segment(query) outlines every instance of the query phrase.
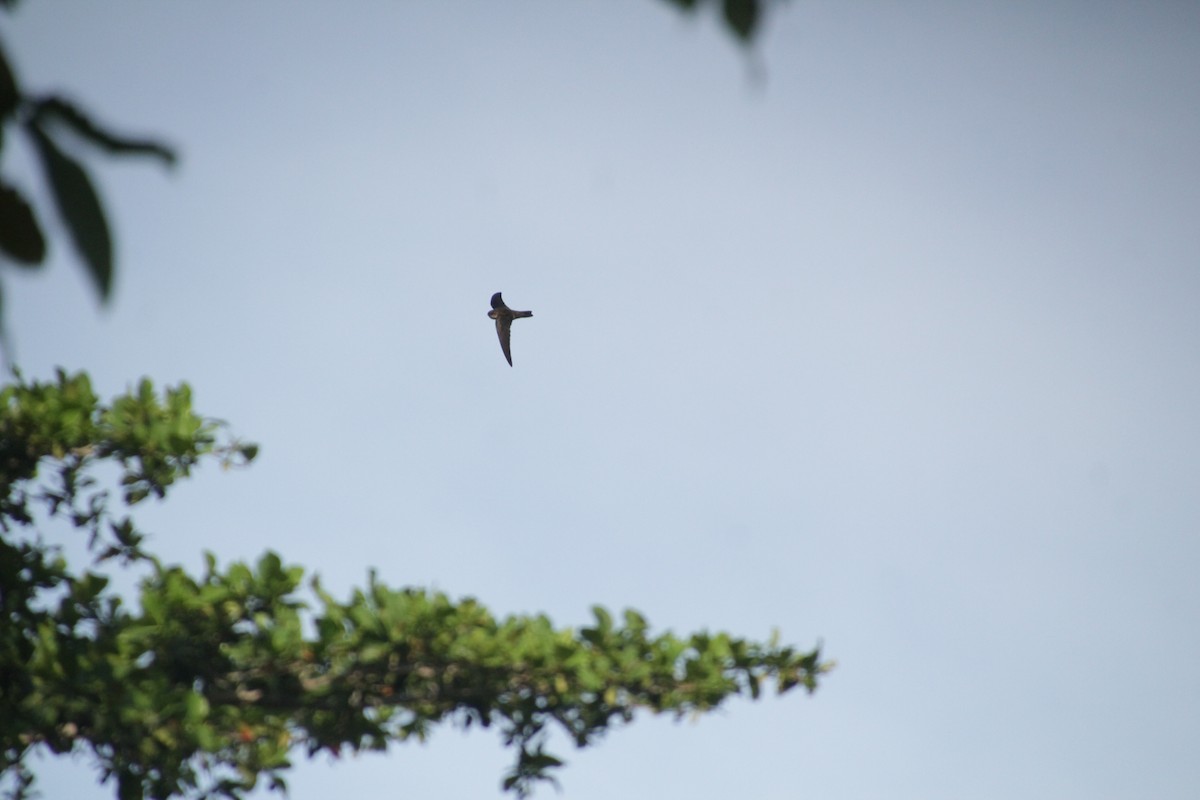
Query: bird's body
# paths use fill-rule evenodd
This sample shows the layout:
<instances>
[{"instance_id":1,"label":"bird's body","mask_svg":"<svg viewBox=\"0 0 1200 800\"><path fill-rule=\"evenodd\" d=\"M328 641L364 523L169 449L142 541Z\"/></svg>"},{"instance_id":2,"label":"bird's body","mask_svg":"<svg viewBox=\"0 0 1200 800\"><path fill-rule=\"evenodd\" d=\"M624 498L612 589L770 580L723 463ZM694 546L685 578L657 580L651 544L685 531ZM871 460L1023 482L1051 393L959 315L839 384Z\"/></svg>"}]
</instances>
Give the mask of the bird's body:
<instances>
[{"instance_id":1,"label":"bird's body","mask_svg":"<svg viewBox=\"0 0 1200 800\"><path fill-rule=\"evenodd\" d=\"M532 311L521 311L510 309L504 302L499 291L492 296L491 301L492 310L488 312L488 316L495 320L497 332L504 355L508 363L512 367L512 360L510 348L510 336L512 321L518 318L532 317Z\"/></svg>"}]
</instances>

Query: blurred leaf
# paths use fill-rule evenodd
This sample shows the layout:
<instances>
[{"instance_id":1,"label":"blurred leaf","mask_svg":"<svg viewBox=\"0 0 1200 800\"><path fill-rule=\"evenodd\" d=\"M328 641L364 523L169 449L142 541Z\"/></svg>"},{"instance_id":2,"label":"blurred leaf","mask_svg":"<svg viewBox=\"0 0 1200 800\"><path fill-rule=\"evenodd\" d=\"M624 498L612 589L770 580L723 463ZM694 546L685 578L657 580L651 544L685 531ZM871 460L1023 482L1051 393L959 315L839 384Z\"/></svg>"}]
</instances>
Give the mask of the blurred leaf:
<instances>
[{"instance_id":1,"label":"blurred leaf","mask_svg":"<svg viewBox=\"0 0 1200 800\"><path fill-rule=\"evenodd\" d=\"M176 154L165 145L155 140L135 138L122 136L103 129L97 125L75 106L60 97L40 98L34 105L34 119L40 123L44 120L57 120L70 127L73 131L111 154L126 154L147 155L157 157L168 166L173 166L176 160Z\"/></svg>"},{"instance_id":2,"label":"blurred leaf","mask_svg":"<svg viewBox=\"0 0 1200 800\"><path fill-rule=\"evenodd\" d=\"M82 257L96 285L102 300L106 301L111 293L112 275L112 242L101 203L89 177L80 164L62 152L36 123L32 121L26 127L40 155L47 179L51 186L60 213L70 233L77 250Z\"/></svg>"},{"instance_id":3,"label":"blurred leaf","mask_svg":"<svg viewBox=\"0 0 1200 800\"><path fill-rule=\"evenodd\" d=\"M603 606L597 605L593 605L591 610L597 622L597 627L601 633L607 634L612 628L612 619L611 615Z\"/></svg>"},{"instance_id":4,"label":"blurred leaf","mask_svg":"<svg viewBox=\"0 0 1200 800\"><path fill-rule=\"evenodd\" d=\"M202 694L192 691L187 694L185 698L185 718L187 722L193 724L201 722L210 714L210 704Z\"/></svg>"},{"instance_id":5,"label":"blurred leaf","mask_svg":"<svg viewBox=\"0 0 1200 800\"><path fill-rule=\"evenodd\" d=\"M32 209L22 196L12 187L0 183L0 250L18 264L29 266L39 266L44 259L46 250L45 240Z\"/></svg>"},{"instance_id":6,"label":"blurred leaf","mask_svg":"<svg viewBox=\"0 0 1200 800\"><path fill-rule=\"evenodd\" d=\"M749 41L754 35L761 16L760 0L724 0L723 11L725 19L729 26L744 43Z\"/></svg>"},{"instance_id":7,"label":"blurred leaf","mask_svg":"<svg viewBox=\"0 0 1200 800\"><path fill-rule=\"evenodd\" d=\"M715 0L720 3L722 15L726 25L742 44L748 44L756 33L762 16L764 0ZM670 4L687 13L693 12L704 3L711 6L714 0L665 0Z\"/></svg>"},{"instance_id":8,"label":"blurred leaf","mask_svg":"<svg viewBox=\"0 0 1200 800\"><path fill-rule=\"evenodd\" d=\"M2 48L0 48L0 121L11 115L19 103L19 91L16 85L15 78Z\"/></svg>"}]
</instances>

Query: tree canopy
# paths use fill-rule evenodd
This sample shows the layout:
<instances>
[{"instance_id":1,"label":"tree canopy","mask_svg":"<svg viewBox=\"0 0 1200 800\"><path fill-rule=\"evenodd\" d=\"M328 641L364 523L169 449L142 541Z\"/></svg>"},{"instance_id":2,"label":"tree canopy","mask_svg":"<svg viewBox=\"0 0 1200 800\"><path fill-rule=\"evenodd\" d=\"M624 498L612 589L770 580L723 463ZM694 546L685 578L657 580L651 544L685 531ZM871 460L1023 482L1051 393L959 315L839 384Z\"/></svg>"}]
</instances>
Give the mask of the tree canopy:
<instances>
[{"instance_id":1,"label":"tree canopy","mask_svg":"<svg viewBox=\"0 0 1200 800\"><path fill-rule=\"evenodd\" d=\"M186 384L157 393L149 381L107 403L100 403L86 375L60 372L52 382L17 380L0 391L0 707L0 773L10 777L9 796L26 797L34 777L28 760L38 749L57 754L87 751L121 800L191 796L238 797L261 782L284 789L292 754L386 749L390 744L427 737L438 724L495 726L516 757L502 785L522 796L564 762L546 749L548 731L557 727L583 748L640 710L678 715L710 711L733 696L759 697L764 687L813 690L829 666L818 651L750 641L724 633L654 633L640 613L593 608L593 623L577 629L555 627L545 615L496 617L478 601L415 588L391 588L372 578L344 601L325 592L317 578L268 551L255 564L220 564L211 553L201 577L161 562L148 550L130 511L149 497L161 497L205 459L236 467L253 461L258 446L233 440L223 426L194 413ZM135 604L111 591L104 567L113 563L147 569ZM90 564L72 567L48 534L65 527L87 535ZM116 486L99 477L106 462L116 468Z\"/></svg>"}]
</instances>

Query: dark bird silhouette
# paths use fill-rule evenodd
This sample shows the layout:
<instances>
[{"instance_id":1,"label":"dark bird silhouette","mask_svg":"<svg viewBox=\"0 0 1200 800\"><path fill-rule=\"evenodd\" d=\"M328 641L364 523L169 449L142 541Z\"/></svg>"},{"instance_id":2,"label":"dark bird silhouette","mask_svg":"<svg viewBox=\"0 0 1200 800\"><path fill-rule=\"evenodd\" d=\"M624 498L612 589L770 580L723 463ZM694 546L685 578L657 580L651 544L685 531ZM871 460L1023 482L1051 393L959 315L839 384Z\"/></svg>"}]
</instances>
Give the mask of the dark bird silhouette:
<instances>
[{"instance_id":1,"label":"dark bird silhouette","mask_svg":"<svg viewBox=\"0 0 1200 800\"><path fill-rule=\"evenodd\" d=\"M510 348L510 336L512 321L518 318L532 317L532 311L521 311L510 309L504 302L499 291L492 296L491 301L492 310L488 312L488 316L495 320L497 332L504 355L511 368L512 360Z\"/></svg>"}]
</instances>

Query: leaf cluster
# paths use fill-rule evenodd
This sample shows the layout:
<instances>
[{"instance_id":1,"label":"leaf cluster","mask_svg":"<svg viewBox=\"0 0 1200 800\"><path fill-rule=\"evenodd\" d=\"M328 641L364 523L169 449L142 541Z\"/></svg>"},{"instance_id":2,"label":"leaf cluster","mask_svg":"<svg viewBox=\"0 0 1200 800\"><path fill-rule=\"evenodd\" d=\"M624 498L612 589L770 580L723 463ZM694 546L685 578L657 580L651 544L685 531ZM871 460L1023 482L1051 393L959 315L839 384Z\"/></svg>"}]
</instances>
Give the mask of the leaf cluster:
<instances>
[{"instance_id":1,"label":"leaf cluster","mask_svg":"<svg viewBox=\"0 0 1200 800\"><path fill-rule=\"evenodd\" d=\"M33 525L39 508L89 532L89 547L94 549L103 541L106 546L99 554L101 560L120 555L130 561L144 556L139 547L142 540L128 515L118 517L108 510L109 493L87 471L100 461L112 461L119 467L118 479L123 503L130 507L150 496L161 498L177 479L187 477L202 458L213 455L227 466L246 464L257 455L257 446L236 441L218 442L219 423L199 417L192 409L191 388L185 384L165 389L161 399L148 379L107 405L101 405L85 372L71 375L59 369L53 382L26 382L20 379L0 389L0 530L6 533Z\"/></svg>"},{"instance_id":2,"label":"leaf cluster","mask_svg":"<svg viewBox=\"0 0 1200 800\"><path fill-rule=\"evenodd\" d=\"M205 457L241 464L255 457L255 447L222 439L219 426L194 414L186 385L158 394L147 381L106 405L98 402L86 376L59 372L52 383L16 383L0 391L0 693L0 774L11 775L9 796L24 797L32 781L30 754L87 752L121 800L182 796L238 798L261 783L282 790L293 755L385 750L393 743L426 738L439 725L496 727L516 758L502 785L523 797L564 762L546 749L550 730L561 729L579 747L586 747L642 710L679 716L707 712L734 696L758 697L764 687L813 689L828 666L818 653L716 633L653 633L643 616L628 609L617 622L606 609L594 607L592 622L578 629L557 627L544 615L495 616L477 601L414 588L391 589L371 576L366 585L341 601L275 554L221 568L211 554L201 576L159 562L145 550L131 519L109 510L116 503L89 472L102 460L116 463L124 509L152 496L161 497ZM55 549L21 534L44 514L88 531L96 562L117 556L149 565L135 605L126 605L95 566L73 571Z\"/></svg>"}]
</instances>

